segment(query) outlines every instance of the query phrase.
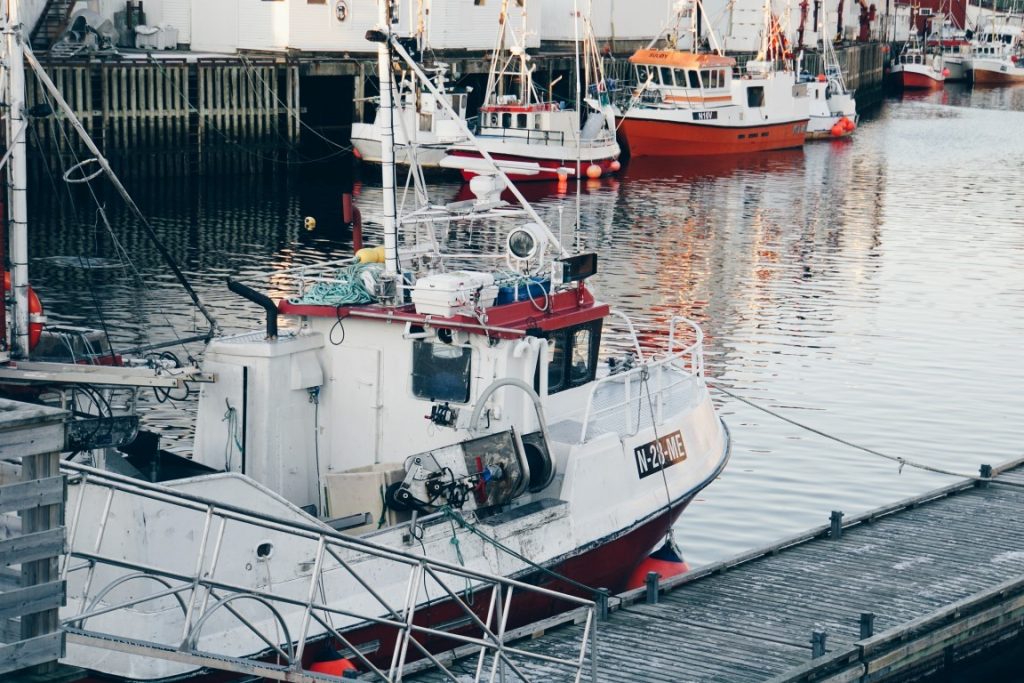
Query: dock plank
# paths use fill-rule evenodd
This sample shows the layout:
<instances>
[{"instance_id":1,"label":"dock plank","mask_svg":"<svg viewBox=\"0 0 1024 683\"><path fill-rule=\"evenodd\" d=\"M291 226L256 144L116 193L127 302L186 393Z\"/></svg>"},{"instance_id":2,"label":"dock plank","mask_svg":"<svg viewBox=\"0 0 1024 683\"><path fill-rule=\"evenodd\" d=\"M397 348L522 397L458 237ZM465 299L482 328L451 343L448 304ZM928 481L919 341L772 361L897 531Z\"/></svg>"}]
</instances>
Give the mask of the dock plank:
<instances>
[{"instance_id":1,"label":"dock plank","mask_svg":"<svg viewBox=\"0 0 1024 683\"><path fill-rule=\"evenodd\" d=\"M1024 487L998 484L1000 480L1024 485L1024 468L1016 462L993 483L925 495L870 521L855 520L837 540L809 531L806 539L773 552L755 553L733 565L680 584L662 593L652 606L625 594L625 604L599 625L598 680L688 681L855 680L866 670L895 677L905 660L920 666L933 666L929 657L941 659L944 647L956 648L978 628L1000 628L991 614L1017 614L1024 609L1022 593L1002 595L1000 587L1023 577L1024 527L1018 523L1024 508ZM555 627L537 639L516 643L523 650L572 656L582 631L579 625ZM538 680L572 680L543 665L524 662L522 667ZM812 661L810 639L813 631L827 631L827 657ZM875 639L861 640L859 618L862 612L873 612ZM984 610L960 619L958 607L939 619L952 606L973 605L976 598ZM411 681L446 680L436 672L425 671L406 678ZM863 649L869 641L891 649Z\"/></svg>"}]
</instances>

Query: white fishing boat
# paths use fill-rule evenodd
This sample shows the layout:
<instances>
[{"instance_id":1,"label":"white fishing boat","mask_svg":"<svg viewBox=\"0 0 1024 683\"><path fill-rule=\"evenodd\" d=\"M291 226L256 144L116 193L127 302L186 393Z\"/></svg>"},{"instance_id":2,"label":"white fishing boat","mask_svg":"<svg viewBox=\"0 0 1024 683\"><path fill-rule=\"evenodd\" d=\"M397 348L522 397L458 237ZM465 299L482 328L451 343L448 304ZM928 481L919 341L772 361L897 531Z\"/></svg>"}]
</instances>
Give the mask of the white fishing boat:
<instances>
[{"instance_id":1,"label":"white fishing boat","mask_svg":"<svg viewBox=\"0 0 1024 683\"><path fill-rule=\"evenodd\" d=\"M453 145L441 165L459 170L467 181L480 173L490 174L490 163L482 159L480 149L484 149L513 181L551 181L559 177L578 176L597 178L619 170L620 148L616 140L614 110L589 21L583 13L577 12L572 21L584 25L580 68L584 79L577 82L576 104L556 101L550 84L546 96L533 80L534 65L524 46L527 6L520 0L523 10L523 29L519 32L510 30L507 21L500 22L496 47L492 55L486 93L479 114L479 132L475 143ZM510 0L502 0L506 9Z\"/></svg>"},{"instance_id":2,"label":"white fishing boat","mask_svg":"<svg viewBox=\"0 0 1024 683\"><path fill-rule=\"evenodd\" d=\"M714 33L708 34L715 51L705 52L676 49L674 37L665 48L654 48L658 38L646 49L637 51L629 58L635 69L637 87L621 114L621 130L631 156L701 156L744 153L799 147L804 143L809 117L809 100L805 88L797 87L795 71L784 66L777 20L773 17L770 1L766 1L764 9L765 22L760 53L745 65L742 75L734 76L735 60L720 51ZM699 45L698 18L704 11L701 0L694 0L693 5L686 4L677 17L689 16L691 45Z\"/></svg>"},{"instance_id":3,"label":"white fishing boat","mask_svg":"<svg viewBox=\"0 0 1024 683\"><path fill-rule=\"evenodd\" d=\"M824 31L827 13L822 6L820 16L821 23L817 32L820 43L820 58L821 70L814 77L801 75L801 80L807 83L810 110L807 131L807 139L824 139L845 137L851 135L856 128L858 117L854 93L847 88L841 66L831 41Z\"/></svg>"},{"instance_id":4,"label":"white fishing boat","mask_svg":"<svg viewBox=\"0 0 1024 683\"><path fill-rule=\"evenodd\" d=\"M979 84L1002 85L1024 82L1024 46L1021 27L1007 24L989 26L979 33L971 49L969 66L972 81Z\"/></svg>"},{"instance_id":5,"label":"white fishing boat","mask_svg":"<svg viewBox=\"0 0 1024 683\"><path fill-rule=\"evenodd\" d=\"M529 203L516 210L499 200L503 189L522 197L497 166L471 183L478 198L450 206L425 204L398 218L394 182L395 145L390 127L382 128L383 244L343 262L267 274L260 282L290 294L277 302L246 283L230 282L231 290L267 309L266 329L212 338L204 352L194 451L189 460L164 454L115 469L67 461L68 548L60 569L67 596L60 615L69 642L63 662L118 680L220 679L224 671L293 680L315 659L327 658L384 680L396 680L413 657L441 664L432 653L464 644L492 648L494 665L515 667L510 647L500 643L504 630L582 604L601 588L619 591L651 552L670 545L671 528L686 507L723 469L729 454L729 433L717 415L705 384L702 330L688 319L669 317L661 330L641 330L596 297L587 281L598 271L596 253L569 253ZM7 23L8 138L16 141L25 89L16 11ZM380 27L367 34L377 44L382 110L391 110L391 54L418 68L389 31L387 3L381 3ZM447 247L448 227L461 221L507 227L491 249L475 254ZM85 136L71 109L26 47L27 62L60 111ZM21 303L24 262L15 257L16 336L28 338L27 304ZM627 353L610 351L601 341L613 328L631 342ZM121 187L101 152L85 137L98 165ZM432 81L419 71L420 83L454 116ZM11 219L24 224L24 192L18 192ZM16 184L24 179L24 158L15 142Z\"/></svg>"},{"instance_id":6,"label":"white fishing boat","mask_svg":"<svg viewBox=\"0 0 1024 683\"><path fill-rule=\"evenodd\" d=\"M927 48L934 52L942 52L944 68L948 71L946 78L947 83L968 80L971 49L971 42L968 38L965 30L957 26L950 20L945 20L938 30L928 37L926 44Z\"/></svg>"},{"instance_id":7,"label":"white fishing boat","mask_svg":"<svg viewBox=\"0 0 1024 683\"><path fill-rule=\"evenodd\" d=\"M382 160L381 148L384 127L390 128L395 141L395 160L398 164L409 165L414 157L418 166L424 169L437 169L448 147L465 139L461 123L466 120L469 89L452 90L447 83L447 64L435 63L424 71L432 81L437 94L419 83L419 76L409 70L403 70L396 86L397 95L393 112L377 107L372 123L352 123L351 140L357 157L367 163L380 164ZM442 106L438 99L443 99L449 106Z\"/></svg>"}]
</instances>

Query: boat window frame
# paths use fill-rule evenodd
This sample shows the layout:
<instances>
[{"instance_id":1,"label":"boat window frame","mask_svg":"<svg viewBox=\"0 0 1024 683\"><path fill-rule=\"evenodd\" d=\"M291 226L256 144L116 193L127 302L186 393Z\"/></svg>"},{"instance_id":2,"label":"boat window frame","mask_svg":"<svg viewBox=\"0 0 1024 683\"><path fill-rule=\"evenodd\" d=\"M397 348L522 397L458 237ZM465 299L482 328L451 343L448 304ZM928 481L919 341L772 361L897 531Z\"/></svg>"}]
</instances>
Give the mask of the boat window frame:
<instances>
[{"instance_id":1,"label":"boat window frame","mask_svg":"<svg viewBox=\"0 0 1024 683\"><path fill-rule=\"evenodd\" d=\"M410 372L410 392L415 399L427 401L434 403L452 403L465 405L469 403L472 397L474 354L473 346L466 344L448 344L436 339L413 339L410 348L411 355ZM417 377L428 375L435 380L439 374L434 367L431 372L417 375L417 362L421 348L427 345L444 347L450 349L461 349L461 355L465 362L465 368L461 371L464 377L465 389L457 398L451 393L443 395L431 395L418 390ZM431 358L436 358L436 355L431 348Z\"/></svg>"},{"instance_id":2,"label":"boat window frame","mask_svg":"<svg viewBox=\"0 0 1024 683\"><path fill-rule=\"evenodd\" d=\"M547 395L551 395L595 381L603 327L603 318L598 319L550 331L533 330L528 334L546 339L548 343L549 354ZM586 352L587 366L582 374L573 375L573 359L577 356L576 342L579 331L589 331L588 348ZM535 374L534 389L540 392L540 373L541 363L538 362ZM556 383L552 384L553 372L560 380ZM558 359L557 365L551 361ZM553 364L557 370L552 370Z\"/></svg>"}]
</instances>

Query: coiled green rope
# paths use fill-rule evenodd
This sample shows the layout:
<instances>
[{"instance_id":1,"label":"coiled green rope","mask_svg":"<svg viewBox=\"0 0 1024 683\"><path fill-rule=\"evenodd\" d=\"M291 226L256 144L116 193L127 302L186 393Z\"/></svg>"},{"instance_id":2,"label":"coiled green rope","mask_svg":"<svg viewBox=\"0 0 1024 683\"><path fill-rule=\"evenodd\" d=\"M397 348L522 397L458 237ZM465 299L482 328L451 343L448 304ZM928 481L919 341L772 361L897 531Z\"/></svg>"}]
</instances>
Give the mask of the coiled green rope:
<instances>
[{"instance_id":1,"label":"coiled green rope","mask_svg":"<svg viewBox=\"0 0 1024 683\"><path fill-rule=\"evenodd\" d=\"M374 280L380 269L380 264L353 264L337 271L333 279L319 280L311 286L299 297L289 299L289 303L298 304L325 305L337 306L365 304L374 302L376 298L367 286L363 275L369 273Z\"/></svg>"}]
</instances>

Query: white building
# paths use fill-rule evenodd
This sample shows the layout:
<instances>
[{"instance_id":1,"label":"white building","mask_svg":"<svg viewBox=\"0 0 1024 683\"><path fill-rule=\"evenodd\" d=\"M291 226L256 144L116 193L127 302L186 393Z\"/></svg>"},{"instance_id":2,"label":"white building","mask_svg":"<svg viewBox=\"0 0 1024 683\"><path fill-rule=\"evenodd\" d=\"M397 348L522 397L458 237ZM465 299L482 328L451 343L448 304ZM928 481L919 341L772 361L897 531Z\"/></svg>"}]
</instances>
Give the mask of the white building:
<instances>
[{"instance_id":1,"label":"white building","mask_svg":"<svg viewBox=\"0 0 1024 683\"><path fill-rule=\"evenodd\" d=\"M265 51L295 50L316 52L371 53L376 48L364 39L366 31L376 25L378 13L377 0L145 0L146 23L153 26L169 25L177 29L178 43L200 52L232 53L238 50ZM502 0L399 0L393 26L397 33L408 34L421 23L427 33L430 46L439 50L489 51L494 48ZM532 0L527 9L527 47L539 47L543 2ZM106 19L125 9L125 0L82 0ZM510 25L519 29L524 11L517 0L512 0L509 15ZM30 11L30 18L38 14L44 3L40 0L27 0L40 6Z\"/></svg>"}]
</instances>

